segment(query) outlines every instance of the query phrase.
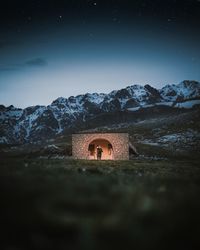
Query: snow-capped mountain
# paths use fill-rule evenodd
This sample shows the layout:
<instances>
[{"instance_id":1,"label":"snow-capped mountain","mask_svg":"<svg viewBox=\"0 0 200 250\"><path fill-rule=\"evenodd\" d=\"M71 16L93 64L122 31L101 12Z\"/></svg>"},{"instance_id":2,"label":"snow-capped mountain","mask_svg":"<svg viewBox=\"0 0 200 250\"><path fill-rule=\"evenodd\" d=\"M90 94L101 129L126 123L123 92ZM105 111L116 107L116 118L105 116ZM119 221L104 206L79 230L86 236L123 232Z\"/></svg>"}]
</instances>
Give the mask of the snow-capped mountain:
<instances>
[{"instance_id":1,"label":"snow-capped mountain","mask_svg":"<svg viewBox=\"0 0 200 250\"><path fill-rule=\"evenodd\" d=\"M191 108L200 104L200 83L196 81L184 81L178 84L167 85L161 89L156 89L148 85L143 86L139 85L135 85L129 86L120 90L115 90L109 93L110 94L97 93L74 96L67 98L60 97L47 106L34 106L23 109L19 109L12 106L6 107L0 104L0 143L5 143L9 144L29 142L49 138L61 133L67 129L73 129L78 125L84 123L98 115L104 113L119 111L133 111L155 106L170 106L176 108Z\"/></svg>"},{"instance_id":2,"label":"snow-capped mountain","mask_svg":"<svg viewBox=\"0 0 200 250\"><path fill-rule=\"evenodd\" d=\"M183 81L177 85L173 84L171 85L167 85L160 90L160 93L162 97L165 101L171 101L175 102L176 101L180 102L185 100L195 98L200 96L200 83L196 81Z\"/></svg>"}]
</instances>

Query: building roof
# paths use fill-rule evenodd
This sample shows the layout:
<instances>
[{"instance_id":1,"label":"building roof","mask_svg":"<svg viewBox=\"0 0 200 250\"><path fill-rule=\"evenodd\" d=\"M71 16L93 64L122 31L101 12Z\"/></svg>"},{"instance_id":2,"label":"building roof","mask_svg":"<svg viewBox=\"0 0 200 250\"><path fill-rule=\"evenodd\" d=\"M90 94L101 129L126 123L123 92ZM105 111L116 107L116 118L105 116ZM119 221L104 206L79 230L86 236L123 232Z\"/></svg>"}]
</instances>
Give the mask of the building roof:
<instances>
[{"instance_id":1,"label":"building roof","mask_svg":"<svg viewBox=\"0 0 200 250\"><path fill-rule=\"evenodd\" d=\"M128 132L102 132L98 131L94 132L90 131L92 132L88 131L90 132L86 132L82 131L84 132L75 132L71 134L128 134Z\"/></svg>"}]
</instances>

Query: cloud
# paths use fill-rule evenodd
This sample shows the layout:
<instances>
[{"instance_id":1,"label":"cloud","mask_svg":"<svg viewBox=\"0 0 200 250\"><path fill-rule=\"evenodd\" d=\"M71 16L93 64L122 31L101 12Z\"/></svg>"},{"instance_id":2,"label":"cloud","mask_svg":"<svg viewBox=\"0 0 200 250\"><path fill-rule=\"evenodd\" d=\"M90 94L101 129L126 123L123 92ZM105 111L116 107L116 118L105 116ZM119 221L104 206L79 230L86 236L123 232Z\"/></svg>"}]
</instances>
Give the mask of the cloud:
<instances>
[{"instance_id":1,"label":"cloud","mask_svg":"<svg viewBox=\"0 0 200 250\"><path fill-rule=\"evenodd\" d=\"M47 66L48 62L47 64L47 61L42 58L36 58L29 60L25 62L26 67L27 66L34 67L40 67Z\"/></svg>"},{"instance_id":2,"label":"cloud","mask_svg":"<svg viewBox=\"0 0 200 250\"><path fill-rule=\"evenodd\" d=\"M0 40L0 49L3 49L7 47L14 46L21 44L21 42L13 41Z\"/></svg>"},{"instance_id":3,"label":"cloud","mask_svg":"<svg viewBox=\"0 0 200 250\"><path fill-rule=\"evenodd\" d=\"M48 65L48 63L45 59L41 58L37 57L39 58L36 58L32 59L20 64L21 63L17 64L12 64L4 65L0 65L0 71L2 72L11 71L15 71L24 69L28 67L43 67Z\"/></svg>"},{"instance_id":4,"label":"cloud","mask_svg":"<svg viewBox=\"0 0 200 250\"><path fill-rule=\"evenodd\" d=\"M8 66L6 67L0 67L0 71L3 72L15 71L19 70L19 67Z\"/></svg>"},{"instance_id":5,"label":"cloud","mask_svg":"<svg viewBox=\"0 0 200 250\"><path fill-rule=\"evenodd\" d=\"M0 64L0 72L4 72L17 71L20 69L21 69L21 65L19 64Z\"/></svg>"}]
</instances>

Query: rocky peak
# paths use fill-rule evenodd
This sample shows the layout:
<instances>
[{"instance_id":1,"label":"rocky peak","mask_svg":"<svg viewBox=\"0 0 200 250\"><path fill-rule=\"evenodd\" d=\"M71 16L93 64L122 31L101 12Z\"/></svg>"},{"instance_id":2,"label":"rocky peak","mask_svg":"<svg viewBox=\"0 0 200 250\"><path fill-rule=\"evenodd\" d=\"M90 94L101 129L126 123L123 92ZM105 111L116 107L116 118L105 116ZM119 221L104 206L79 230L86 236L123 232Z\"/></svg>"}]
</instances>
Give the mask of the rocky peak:
<instances>
[{"instance_id":1,"label":"rocky peak","mask_svg":"<svg viewBox=\"0 0 200 250\"><path fill-rule=\"evenodd\" d=\"M160 93L162 97L165 101L181 101L194 98L198 98L200 95L200 83L196 81L191 81L187 80L175 85L176 84L168 85L164 86L160 91Z\"/></svg>"}]
</instances>

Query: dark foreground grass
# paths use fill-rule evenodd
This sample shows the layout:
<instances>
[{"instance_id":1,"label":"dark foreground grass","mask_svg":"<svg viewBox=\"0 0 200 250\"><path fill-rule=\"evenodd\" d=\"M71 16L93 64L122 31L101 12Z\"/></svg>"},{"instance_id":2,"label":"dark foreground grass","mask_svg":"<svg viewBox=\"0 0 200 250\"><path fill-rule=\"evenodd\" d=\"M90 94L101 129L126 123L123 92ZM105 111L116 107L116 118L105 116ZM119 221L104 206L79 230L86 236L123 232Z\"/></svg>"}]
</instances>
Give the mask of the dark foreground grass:
<instances>
[{"instance_id":1,"label":"dark foreground grass","mask_svg":"<svg viewBox=\"0 0 200 250\"><path fill-rule=\"evenodd\" d=\"M59 250L70 249L174 249L194 249L199 246L200 208L200 169L197 161L156 161L138 160L121 162L113 161L85 161L42 159L22 159L16 158L1 160L0 174L1 204L0 218L1 222L1 234L0 249L51 249Z\"/></svg>"}]
</instances>

